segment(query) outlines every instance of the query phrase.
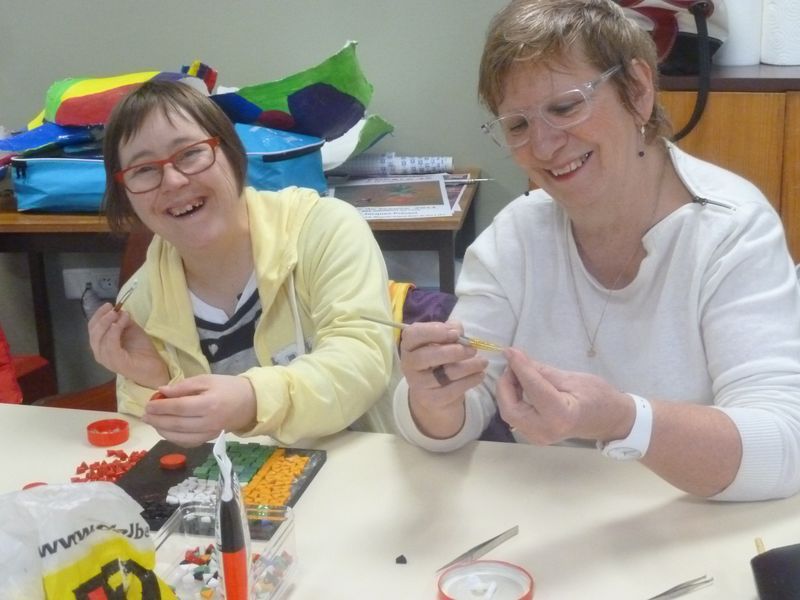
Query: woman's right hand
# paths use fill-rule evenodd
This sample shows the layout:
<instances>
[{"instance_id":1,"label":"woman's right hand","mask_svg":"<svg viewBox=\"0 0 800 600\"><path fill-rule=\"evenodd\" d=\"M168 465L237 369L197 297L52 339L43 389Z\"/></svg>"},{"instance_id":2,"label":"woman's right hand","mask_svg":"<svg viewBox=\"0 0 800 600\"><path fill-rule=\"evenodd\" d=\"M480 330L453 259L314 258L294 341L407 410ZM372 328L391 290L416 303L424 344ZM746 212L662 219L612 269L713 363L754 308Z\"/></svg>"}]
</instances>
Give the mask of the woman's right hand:
<instances>
[{"instance_id":1,"label":"woman's right hand","mask_svg":"<svg viewBox=\"0 0 800 600\"><path fill-rule=\"evenodd\" d=\"M463 328L458 321L415 323L403 329L400 345L401 367L409 387L409 403L412 416L421 432L430 437L444 439L454 436L462 428L465 416L464 397L465 392L483 382L488 361L473 348L458 343L459 336L463 334Z\"/></svg>"},{"instance_id":2,"label":"woman's right hand","mask_svg":"<svg viewBox=\"0 0 800 600\"><path fill-rule=\"evenodd\" d=\"M113 305L106 303L97 310L90 320L88 326L90 344L95 360L104 367L145 387L156 388L169 382L169 373L167 367L147 334L124 310L117 312L113 310Z\"/></svg>"}]
</instances>

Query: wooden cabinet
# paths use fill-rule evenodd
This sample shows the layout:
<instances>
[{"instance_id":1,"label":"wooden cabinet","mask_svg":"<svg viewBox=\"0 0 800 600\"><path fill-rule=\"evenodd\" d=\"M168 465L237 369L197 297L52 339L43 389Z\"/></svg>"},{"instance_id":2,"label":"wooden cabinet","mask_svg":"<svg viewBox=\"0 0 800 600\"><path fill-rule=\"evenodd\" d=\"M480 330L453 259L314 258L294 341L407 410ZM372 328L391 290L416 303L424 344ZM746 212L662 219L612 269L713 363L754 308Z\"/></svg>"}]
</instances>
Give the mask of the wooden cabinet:
<instances>
[{"instance_id":1,"label":"wooden cabinet","mask_svg":"<svg viewBox=\"0 0 800 600\"><path fill-rule=\"evenodd\" d=\"M786 120L785 133L780 213L787 231L789 246L796 263L800 263L800 92L791 92L786 94Z\"/></svg>"},{"instance_id":2,"label":"wooden cabinet","mask_svg":"<svg viewBox=\"0 0 800 600\"><path fill-rule=\"evenodd\" d=\"M758 186L780 214L787 234L787 242L795 262L800 262L800 69L783 67L721 68L712 74L712 90L702 118L694 130L677 144L686 151L742 175ZM662 78L661 100L677 131L687 122L694 105L696 78L682 77L678 78Z\"/></svg>"},{"instance_id":3,"label":"wooden cabinet","mask_svg":"<svg viewBox=\"0 0 800 600\"><path fill-rule=\"evenodd\" d=\"M712 92L701 120L692 132L677 144L690 153L726 168L750 180L757 185L778 211L781 203L781 185L784 137L785 94L772 93ZM681 128L688 120L695 102L695 92L662 92L661 99L673 123L675 130Z\"/></svg>"}]
</instances>

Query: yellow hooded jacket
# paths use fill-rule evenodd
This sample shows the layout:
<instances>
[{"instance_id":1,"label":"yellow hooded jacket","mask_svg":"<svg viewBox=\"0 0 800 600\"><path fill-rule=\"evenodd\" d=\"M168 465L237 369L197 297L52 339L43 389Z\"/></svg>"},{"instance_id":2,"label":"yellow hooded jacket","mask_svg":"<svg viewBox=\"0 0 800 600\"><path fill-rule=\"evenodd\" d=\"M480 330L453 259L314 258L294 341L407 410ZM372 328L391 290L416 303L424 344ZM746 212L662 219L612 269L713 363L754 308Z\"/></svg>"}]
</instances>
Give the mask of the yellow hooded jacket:
<instances>
[{"instance_id":1,"label":"yellow hooded jacket","mask_svg":"<svg viewBox=\"0 0 800 600\"><path fill-rule=\"evenodd\" d=\"M390 328L360 319L361 315L390 318L386 270L382 255L366 222L353 207L337 199L322 197L312 190L291 187L278 192L261 192L246 187L242 198L247 204L258 291L263 311L256 325L254 347L260 365L241 374L251 381L257 400L257 423L242 435L268 435L285 444L338 432L363 417L355 427L378 431L393 431L386 387L392 377L396 352ZM201 350L181 260L175 247L156 235L148 249L146 262L120 291L121 296L135 279L138 284L124 307L146 332L167 364L172 382L211 371ZM154 391L118 375L117 382L118 410L139 416Z\"/></svg>"}]
</instances>

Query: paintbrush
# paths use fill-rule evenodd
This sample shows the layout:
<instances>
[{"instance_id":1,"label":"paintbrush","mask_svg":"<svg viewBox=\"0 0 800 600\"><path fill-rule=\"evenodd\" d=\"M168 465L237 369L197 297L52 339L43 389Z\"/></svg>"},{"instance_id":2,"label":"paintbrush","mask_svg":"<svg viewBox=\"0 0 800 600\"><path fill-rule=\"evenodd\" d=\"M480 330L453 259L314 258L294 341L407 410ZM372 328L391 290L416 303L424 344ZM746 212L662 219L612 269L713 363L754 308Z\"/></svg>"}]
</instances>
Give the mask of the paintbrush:
<instances>
[{"instance_id":1,"label":"paintbrush","mask_svg":"<svg viewBox=\"0 0 800 600\"><path fill-rule=\"evenodd\" d=\"M462 345L472 347L481 350L493 352L502 352L505 348L497 344L476 338L464 336L459 336L457 342ZM361 315L362 319L392 327L402 330L409 326L405 323L391 321L378 318Z\"/></svg>"},{"instance_id":2,"label":"paintbrush","mask_svg":"<svg viewBox=\"0 0 800 600\"><path fill-rule=\"evenodd\" d=\"M127 300L138 285L138 280L134 280L131 285L126 291L119 299L114 306L113 309L115 312L119 312Z\"/></svg>"}]
</instances>

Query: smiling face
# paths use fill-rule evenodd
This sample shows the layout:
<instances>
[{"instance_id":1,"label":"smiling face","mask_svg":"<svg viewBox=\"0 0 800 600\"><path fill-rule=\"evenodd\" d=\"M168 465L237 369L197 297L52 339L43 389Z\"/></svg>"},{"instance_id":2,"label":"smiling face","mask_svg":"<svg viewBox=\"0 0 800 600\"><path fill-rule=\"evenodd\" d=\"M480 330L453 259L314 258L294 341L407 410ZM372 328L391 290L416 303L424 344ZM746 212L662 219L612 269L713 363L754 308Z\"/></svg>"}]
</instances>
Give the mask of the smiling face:
<instances>
[{"instance_id":1,"label":"smiling face","mask_svg":"<svg viewBox=\"0 0 800 600\"><path fill-rule=\"evenodd\" d=\"M239 234L241 226L246 224L246 205L240 198L236 181L230 163L221 148L215 147L215 163L202 172L187 176L176 170L172 164L164 165L161 185L152 191L138 194L126 193L135 213L145 226L177 247L181 254L196 249L206 249L210 246L224 242ZM119 145L119 160L122 168L167 158L189 145L210 138L209 133L183 112L154 110L145 120L136 134Z\"/></svg>"},{"instance_id":2,"label":"smiling face","mask_svg":"<svg viewBox=\"0 0 800 600\"><path fill-rule=\"evenodd\" d=\"M497 109L500 116L520 111L530 114L529 141L511 150L512 157L531 179L567 208L585 206L619 194L628 187L637 167L636 162L642 143L639 125L647 120L652 109L652 93L643 93L636 101L637 115L632 114L622 102L611 80L600 84L591 98L591 113L584 121L565 129L557 129L544 122L539 114L539 107L546 105L553 96L576 88L599 77L600 72L574 51L557 63L542 64L520 63L511 69L503 83L501 101ZM653 88L647 85L648 72L646 67L635 60L629 67L637 79L641 79L645 90Z\"/></svg>"}]
</instances>

